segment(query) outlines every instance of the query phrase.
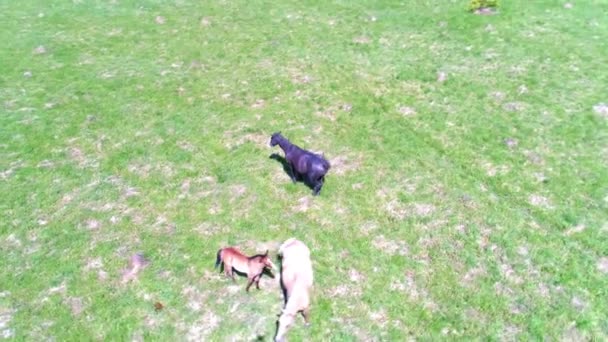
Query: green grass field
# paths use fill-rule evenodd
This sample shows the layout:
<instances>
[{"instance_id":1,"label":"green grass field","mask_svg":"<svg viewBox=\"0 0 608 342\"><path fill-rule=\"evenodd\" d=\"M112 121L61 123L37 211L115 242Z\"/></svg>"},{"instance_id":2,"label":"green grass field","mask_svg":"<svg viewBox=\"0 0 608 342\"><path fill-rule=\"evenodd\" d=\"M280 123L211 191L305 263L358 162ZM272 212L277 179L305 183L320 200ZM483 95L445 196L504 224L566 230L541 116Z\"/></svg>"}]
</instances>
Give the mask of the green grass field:
<instances>
[{"instance_id":1,"label":"green grass field","mask_svg":"<svg viewBox=\"0 0 608 342\"><path fill-rule=\"evenodd\" d=\"M269 248L274 258L280 242L294 236L311 248L316 280L311 328L305 329L300 318L288 334L292 341L507 340L608 340L608 1L504 0L497 16L479 16L466 12L468 1L186 1L135 0L7 1L0 2L0 230L0 338L19 340L148 340L271 341L282 302L276 279L262 278L262 290L245 293L245 278L234 284L212 268L218 248L234 244L250 255ZM322 153L333 163L320 197L313 197L306 185L292 183L279 162L268 157L283 151L268 146L271 133L280 131L297 145ZM121 273L133 253L143 253L151 263L130 282L122 283Z\"/></svg>"}]
</instances>

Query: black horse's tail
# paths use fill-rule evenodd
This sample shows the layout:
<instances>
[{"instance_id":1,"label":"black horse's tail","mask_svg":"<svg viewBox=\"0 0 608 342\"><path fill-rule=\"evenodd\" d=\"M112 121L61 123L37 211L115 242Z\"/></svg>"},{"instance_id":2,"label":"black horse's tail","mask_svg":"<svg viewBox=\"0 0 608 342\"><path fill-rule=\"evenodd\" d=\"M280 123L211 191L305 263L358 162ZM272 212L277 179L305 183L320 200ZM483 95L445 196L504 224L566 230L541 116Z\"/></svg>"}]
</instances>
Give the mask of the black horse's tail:
<instances>
[{"instance_id":1,"label":"black horse's tail","mask_svg":"<svg viewBox=\"0 0 608 342\"><path fill-rule=\"evenodd\" d=\"M215 269L216 268L220 265L221 261L221 255L222 249L219 249L217 253L215 265Z\"/></svg>"}]
</instances>

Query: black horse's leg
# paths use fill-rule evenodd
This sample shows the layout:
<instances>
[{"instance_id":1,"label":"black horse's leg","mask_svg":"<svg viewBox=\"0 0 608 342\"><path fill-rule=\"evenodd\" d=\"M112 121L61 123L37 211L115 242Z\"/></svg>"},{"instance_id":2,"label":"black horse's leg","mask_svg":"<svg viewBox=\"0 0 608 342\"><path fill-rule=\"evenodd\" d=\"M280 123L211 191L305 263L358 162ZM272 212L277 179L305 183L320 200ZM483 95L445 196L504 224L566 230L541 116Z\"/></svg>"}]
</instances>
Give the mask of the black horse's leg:
<instances>
[{"instance_id":1,"label":"black horse's leg","mask_svg":"<svg viewBox=\"0 0 608 342\"><path fill-rule=\"evenodd\" d=\"M297 179L295 169L292 164L292 163L289 162L288 165L288 172L291 179L293 183L296 183Z\"/></svg>"},{"instance_id":2,"label":"black horse's leg","mask_svg":"<svg viewBox=\"0 0 608 342\"><path fill-rule=\"evenodd\" d=\"M324 176L322 176L316 180L313 190L313 195L318 196L324 183Z\"/></svg>"}]
</instances>

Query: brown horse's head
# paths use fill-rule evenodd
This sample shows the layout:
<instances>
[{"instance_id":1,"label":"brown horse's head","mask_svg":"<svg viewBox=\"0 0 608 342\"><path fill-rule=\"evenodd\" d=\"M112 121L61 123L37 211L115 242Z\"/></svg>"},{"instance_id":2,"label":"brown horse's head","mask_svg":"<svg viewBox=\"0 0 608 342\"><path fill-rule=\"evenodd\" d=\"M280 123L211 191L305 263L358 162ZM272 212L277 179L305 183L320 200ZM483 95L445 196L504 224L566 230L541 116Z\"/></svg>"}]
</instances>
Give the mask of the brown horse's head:
<instances>
[{"instance_id":1,"label":"brown horse's head","mask_svg":"<svg viewBox=\"0 0 608 342\"><path fill-rule=\"evenodd\" d=\"M276 266L274 264L271 260L271 259L268 255L269 251L267 250L265 254L263 256L261 260L261 261L265 266L266 267L276 270Z\"/></svg>"},{"instance_id":2,"label":"brown horse's head","mask_svg":"<svg viewBox=\"0 0 608 342\"><path fill-rule=\"evenodd\" d=\"M250 260L262 266L262 268L267 267L267 268L276 270L276 267L269 256L268 257L269 252L268 250L263 254L259 254L251 257Z\"/></svg>"}]
</instances>

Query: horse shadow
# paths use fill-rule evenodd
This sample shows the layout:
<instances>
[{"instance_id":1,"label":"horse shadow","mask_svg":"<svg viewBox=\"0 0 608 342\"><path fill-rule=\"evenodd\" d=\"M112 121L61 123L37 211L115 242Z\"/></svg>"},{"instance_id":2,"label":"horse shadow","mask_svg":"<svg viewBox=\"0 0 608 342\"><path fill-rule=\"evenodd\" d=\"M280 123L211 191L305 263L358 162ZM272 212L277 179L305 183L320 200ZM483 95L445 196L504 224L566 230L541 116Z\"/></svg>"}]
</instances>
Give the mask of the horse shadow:
<instances>
[{"instance_id":1,"label":"horse shadow","mask_svg":"<svg viewBox=\"0 0 608 342\"><path fill-rule=\"evenodd\" d=\"M276 275L270 270L266 268L264 268L262 272L262 274L273 279L275 279ZM233 268L232 272L238 276L238 277L247 278L248 276L248 274L240 271L234 268ZM222 263L219 269L219 273L222 274L224 271L224 264Z\"/></svg>"},{"instance_id":2,"label":"horse shadow","mask_svg":"<svg viewBox=\"0 0 608 342\"><path fill-rule=\"evenodd\" d=\"M289 298L288 297L287 288L286 288L283 280L282 271L283 268L282 263L282 257L280 257L279 260L280 260L279 275L279 282L281 290L281 292L283 296L283 305L285 306L287 303Z\"/></svg>"},{"instance_id":3,"label":"horse shadow","mask_svg":"<svg viewBox=\"0 0 608 342\"><path fill-rule=\"evenodd\" d=\"M298 174L294 171L292 171L290 166L286 159L284 157L277 153L272 153L269 157L269 159L272 159L278 162L282 165L284 171L290 178L291 180L291 172L294 172L294 176L296 180L296 182L300 182L304 184L312 190L314 189L314 185L311 184L304 179Z\"/></svg>"}]
</instances>

